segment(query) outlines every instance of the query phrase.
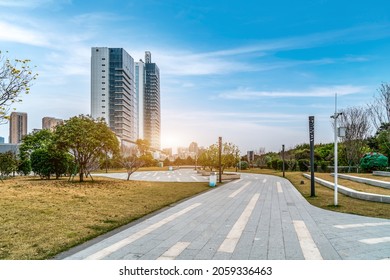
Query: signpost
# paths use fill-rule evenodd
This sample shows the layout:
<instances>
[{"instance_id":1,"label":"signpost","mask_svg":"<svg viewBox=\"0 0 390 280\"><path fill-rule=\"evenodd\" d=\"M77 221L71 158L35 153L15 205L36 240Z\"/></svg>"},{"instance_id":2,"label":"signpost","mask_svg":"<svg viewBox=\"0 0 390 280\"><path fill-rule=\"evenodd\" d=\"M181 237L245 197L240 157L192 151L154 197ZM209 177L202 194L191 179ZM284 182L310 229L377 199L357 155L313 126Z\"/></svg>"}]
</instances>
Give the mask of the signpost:
<instances>
[{"instance_id":1,"label":"signpost","mask_svg":"<svg viewBox=\"0 0 390 280\"><path fill-rule=\"evenodd\" d=\"M309 128L310 146L310 158L311 176L311 197L314 197L315 195L315 189L314 170L314 116L309 116Z\"/></svg>"}]
</instances>

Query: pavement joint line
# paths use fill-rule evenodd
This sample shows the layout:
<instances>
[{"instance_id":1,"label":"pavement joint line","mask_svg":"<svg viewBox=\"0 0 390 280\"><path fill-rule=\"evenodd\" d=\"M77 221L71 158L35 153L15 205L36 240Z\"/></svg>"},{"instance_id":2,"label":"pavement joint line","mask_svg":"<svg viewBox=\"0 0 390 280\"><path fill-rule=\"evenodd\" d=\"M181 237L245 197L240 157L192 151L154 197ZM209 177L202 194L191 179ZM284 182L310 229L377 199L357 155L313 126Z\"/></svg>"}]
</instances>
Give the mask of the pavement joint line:
<instances>
[{"instance_id":1,"label":"pavement joint line","mask_svg":"<svg viewBox=\"0 0 390 280\"><path fill-rule=\"evenodd\" d=\"M293 220L293 224L298 237L299 243L302 250L303 255L306 260L322 260L323 258L312 237L303 220Z\"/></svg>"},{"instance_id":2,"label":"pavement joint line","mask_svg":"<svg viewBox=\"0 0 390 280\"><path fill-rule=\"evenodd\" d=\"M382 222L380 223L364 223L352 224L338 225L334 225L335 228L344 229L354 228L363 227L372 227L381 226L390 225L390 222Z\"/></svg>"},{"instance_id":3,"label":"pavement joint line","mask_svg":"<svg viewBox=\"0 0 390 280\"><path fill-rule=\"evenodd\" d=\"M241 177L241 179L234 181L233 184L236 184L242 181L243 179Z\"/></svg>"},{"instance_id":4,"label":"pavement joint line","mask_svg":"<svg viewBox=\"0 0 390 280\"><path fill-rule=\"evenodd\" d=\"M141 238L157 229L181 216L203 204L201 203L195 203L182 210L171 215L154 224L151 225L146 228L135 233L109 246L94 253L84 259L91 260L102 259L107 256Z\"/></svg>"},{"instance_id":5,"label":"pavement joint line","mask_svg":"<svg viewBox=\"0 0 390 280\"><path fill-rule=\"evenodd\" d=\"M256 192L252 198L232 228L223 242L220 246L218 250L220 252L233 253L240 238L251 215L260 196L260 194Z\"/></svg>"},{"instance_id":6,"label":"pavement joint line","mask_svg":"<svg viewBox=\"0 0 390 280\"><path fill-rule=\"evenodd\" d=\"M229 198L233 198L238 194L252 182L247 182L246 184L241 187L231 194L230 193Z\"/></svg>"},{"instance_id":7,"label":"pavement joint line","mask_svg":"<svg viewBox=\"0 0 390 280\"><path fill-rule=\"evenodd\" d=\"M199 181L196 177L192 176L191 177L191 178L198 182Z\"/></svg>"},{"instance_id":8,"label":"pavement joint line","mask_svg":"<svg viewBox=\"0 0 390 280\"><path fill-rule=\"evenodd\" d=\"M382 243L385 243L390 242L390 237L381 237L379 238L372 238L359 240L359 242L371 245Z\"/></svg>"},{"instance_id":9,"label":"pavement joint line","mask_svg":"<svg viewBox=\"0 0 390 280\"><path fill-rule=\"evenodd\" d=\"M278 193L283 193L282 186L281 188L281 183L279 182L277 182L277 189Z\"/></svg>"},{"instance_id":10,"label":"pavement joint line","mask_svg":"<svg viewBox=\"0 0 390 280\"><path fill-rule=\"evenodd\" d=\"M183 252L191 243L189 242L178 242L173 246L161 255L157 260L173 260Z\"/></svg>"}]
</instances>

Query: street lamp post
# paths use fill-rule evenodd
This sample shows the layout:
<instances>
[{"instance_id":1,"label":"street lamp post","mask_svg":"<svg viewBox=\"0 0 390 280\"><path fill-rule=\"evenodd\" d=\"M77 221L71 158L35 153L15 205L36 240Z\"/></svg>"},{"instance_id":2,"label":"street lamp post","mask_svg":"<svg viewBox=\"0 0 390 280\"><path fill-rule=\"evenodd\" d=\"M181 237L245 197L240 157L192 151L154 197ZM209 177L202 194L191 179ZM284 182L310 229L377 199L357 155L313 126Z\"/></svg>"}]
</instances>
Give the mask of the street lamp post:
<instances>
[{"instance_id":1,"label":"street lamp post","mask_svg":"<svg viewBox=\"0 0 390 280\"><path fill-rule=\"evenodd\" d=\"M285 177L285 146L283 143L282 148L282 159L283 163L282 165L283 177Z\"/></svg>"},{"instance_id":2,"label":"street lamp post","mask_svg":"<svg viewBox=\"0 0 390 280\"><path fill-rule=\"evenodd\" d=\"M334 205L337 206L338 204L338 137L337 118L343 113L337 113L337 93L335 96L335 112L333 116L330 117L334 119Z\"/></svg>"}]
</instances>

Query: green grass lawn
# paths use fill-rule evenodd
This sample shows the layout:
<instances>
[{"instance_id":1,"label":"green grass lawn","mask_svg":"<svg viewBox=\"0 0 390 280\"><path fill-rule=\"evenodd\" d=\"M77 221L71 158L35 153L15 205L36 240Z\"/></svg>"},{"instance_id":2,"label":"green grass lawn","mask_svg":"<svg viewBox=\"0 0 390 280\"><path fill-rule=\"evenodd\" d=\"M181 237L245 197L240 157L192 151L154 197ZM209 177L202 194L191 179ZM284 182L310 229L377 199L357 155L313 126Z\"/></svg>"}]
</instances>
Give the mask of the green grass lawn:
<instances>
[{"instance_id":1,"label":"green grass lawn","mask_svg":"<svg viewBox=\"0 0 390 280\"><path fill-rule=\"evenodd\" d=\"M36 178L19 177L5 180L0 185L0 259L47 259L61 252L85 241L109 231L171 204L209 189L207 183L154 182L126 181L103 178L94 178L95 182L87 181L82 183L76 182L69 182L65 179L61 180L40 180Z\"/></svg>"}]
</instances>

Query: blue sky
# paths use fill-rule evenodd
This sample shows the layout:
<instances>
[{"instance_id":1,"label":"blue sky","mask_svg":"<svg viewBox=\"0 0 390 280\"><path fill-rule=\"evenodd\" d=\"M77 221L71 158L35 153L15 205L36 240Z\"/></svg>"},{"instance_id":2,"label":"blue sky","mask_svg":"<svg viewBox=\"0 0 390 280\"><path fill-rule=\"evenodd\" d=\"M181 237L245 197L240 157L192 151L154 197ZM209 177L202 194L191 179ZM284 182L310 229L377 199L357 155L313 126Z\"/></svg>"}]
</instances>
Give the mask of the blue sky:
<instances>
[{"instance_id":1,"label":"blue sky","mask_svg":"<svg viewBox=\"0 0 390 280\"><path fill-rule=\"evenodd\" d=\"M324 0L296 1L208 1L204 0L192 1L181 0L169 1L145 0L141 1L11 0L0 0L0 49L9 51L9 58L30 58L40 76L28 96L24 96L23 102L15 106L17 111L27 112L29 116L29 129L40 128L42 117L49 116L66 119L74 115L90 113L90 47L123 47L137 61L144 56L145 49L151 51L153 61L159 65L161 75L162 147L188 146L193 140L204 146L215 143L220 135L225 140L237 144L243 153L265 147L267 151L279 151L283 143L288 148L308 141L308 116L315 115L315 143L326 143L334 141L330 117L334 112L334 95L338 93L338 107L363 106L372 101L381 83L390 81L390 3L386 1L328 1ZM0 135L8 138L8 124L0 125Z\"/></svg>"}]
</instances>

